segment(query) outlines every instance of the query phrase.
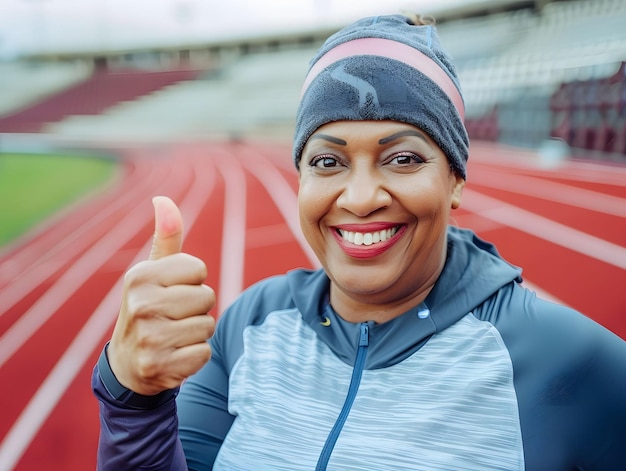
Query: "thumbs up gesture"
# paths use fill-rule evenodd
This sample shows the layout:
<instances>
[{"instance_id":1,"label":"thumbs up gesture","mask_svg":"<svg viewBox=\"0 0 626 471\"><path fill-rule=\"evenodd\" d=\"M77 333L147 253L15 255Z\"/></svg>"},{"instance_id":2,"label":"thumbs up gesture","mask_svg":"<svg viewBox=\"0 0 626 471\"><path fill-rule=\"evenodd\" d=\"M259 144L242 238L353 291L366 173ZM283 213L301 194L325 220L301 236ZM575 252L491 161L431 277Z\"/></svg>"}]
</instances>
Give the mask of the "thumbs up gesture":
<instances>
[{"instance_id":1,"label":"thumbs up gesture","mask_svg":"<svg viewBox=\"0 0 626 471\"><path fill-rule=\"evenodd\" d=\"M215 319L206 313L215 306L215 294L211 288L203 284L207 274L206 266L200 259L181 252L183 235L183 222L179 209L169 198L160 196L153 199L155 214L155 234L149 259L134 266L126 273L121 308L107 352L110 366L118 381L127 388L139 394L150 395L179 386L183 380L200 369L210 359L211 349L206 340L214 333Z\"/></svg>"}]
</instances>

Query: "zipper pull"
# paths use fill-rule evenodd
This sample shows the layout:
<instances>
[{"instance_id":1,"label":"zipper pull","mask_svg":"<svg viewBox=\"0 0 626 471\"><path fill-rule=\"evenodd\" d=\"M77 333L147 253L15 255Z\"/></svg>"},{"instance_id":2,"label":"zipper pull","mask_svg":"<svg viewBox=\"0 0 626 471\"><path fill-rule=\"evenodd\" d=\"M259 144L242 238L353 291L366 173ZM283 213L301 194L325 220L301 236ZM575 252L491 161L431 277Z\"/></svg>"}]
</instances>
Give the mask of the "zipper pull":
<instances>
[{"instance_id":1,"label":"zipper pull","mask_svg":"<svg viewBox=\"0 0 626 471\"><path fill-rule=\"evenodd\" d=\"M369 340L369 328L368 324L364 323L360 323L360 332L359 347L368 346Z\"/></svg>"}]
</instances>

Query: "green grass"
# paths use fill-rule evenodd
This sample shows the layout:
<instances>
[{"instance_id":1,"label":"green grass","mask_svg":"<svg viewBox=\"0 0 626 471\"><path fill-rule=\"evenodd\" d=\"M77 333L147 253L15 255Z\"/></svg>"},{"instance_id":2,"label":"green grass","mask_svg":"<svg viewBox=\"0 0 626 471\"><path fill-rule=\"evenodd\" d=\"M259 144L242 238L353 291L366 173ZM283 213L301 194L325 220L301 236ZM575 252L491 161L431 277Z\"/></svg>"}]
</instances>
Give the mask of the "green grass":
<instances>
[{"instance_id":1,"label":"green grass","mask_svg":"<svg viewBox=\"0 0 626 471\"><path fill-rule=\"evenodd\" d=\"M0 153L0 247L16 239L45 218L99 186L103 185L113 177L116 166L116 161L85 155L45 155Z\"/></svg>"}]
</instances>

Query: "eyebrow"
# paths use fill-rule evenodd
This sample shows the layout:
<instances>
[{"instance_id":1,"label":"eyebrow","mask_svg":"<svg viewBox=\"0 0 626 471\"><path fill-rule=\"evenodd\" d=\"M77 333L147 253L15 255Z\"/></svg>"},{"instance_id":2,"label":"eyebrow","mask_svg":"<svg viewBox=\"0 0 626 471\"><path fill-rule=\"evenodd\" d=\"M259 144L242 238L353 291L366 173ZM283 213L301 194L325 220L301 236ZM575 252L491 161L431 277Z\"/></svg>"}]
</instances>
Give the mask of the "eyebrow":
<instances>
[{"instance_id":1,"label":"eyebrow","mask_svg":"<svg viewBox=\"0 0 626 471\"><path fill-rule=\"evenodd\" d=\"M386 144L392 141L401 137L408 136L414 136L418 137L427 142L426 138L424 134L418 131L412 130L404 130L391 135L384 138L380 139L378 143L382 145L382 144Z\"/></svg>"},{"instance_id":2,"label":"eyebrow","mask_svg":"<svg viewBox=\"0 0 626 471\"><path fill-rule=\"evenodd\" d=\"M311 136L310 140L317 139L322 139L338 145L343 145L343 146L347 145L347 141L344 140L339 138L324 134L316 134L312 136Z\"/></svg>"}]
</instances>

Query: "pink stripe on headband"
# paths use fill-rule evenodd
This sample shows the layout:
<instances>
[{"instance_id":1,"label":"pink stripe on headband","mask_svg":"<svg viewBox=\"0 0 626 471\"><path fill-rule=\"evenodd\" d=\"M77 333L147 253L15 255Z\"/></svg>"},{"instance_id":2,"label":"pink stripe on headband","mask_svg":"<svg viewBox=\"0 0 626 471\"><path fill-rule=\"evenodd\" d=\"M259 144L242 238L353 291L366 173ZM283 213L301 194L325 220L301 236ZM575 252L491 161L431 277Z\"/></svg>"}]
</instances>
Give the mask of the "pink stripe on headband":
<instances>
[{"instance_id":1,"label":"pink stripe on headband","mask_svg":"<svg viewBox=\"0 0 626 471\"><path fill-rule=\"evenodd\" d=\"M458 90L446 72L432 59L420 51L403 43L392 40L380 38L362 38L345 42L335 47L322 56L313 66L310 70L303 85L302 95L311 83L324 68L344 58L356 55L372 55L385 57L403 62L429 77L451 100L463 121L464 117L464 106L462 98Z\"/></svg>"}]
</instances>

